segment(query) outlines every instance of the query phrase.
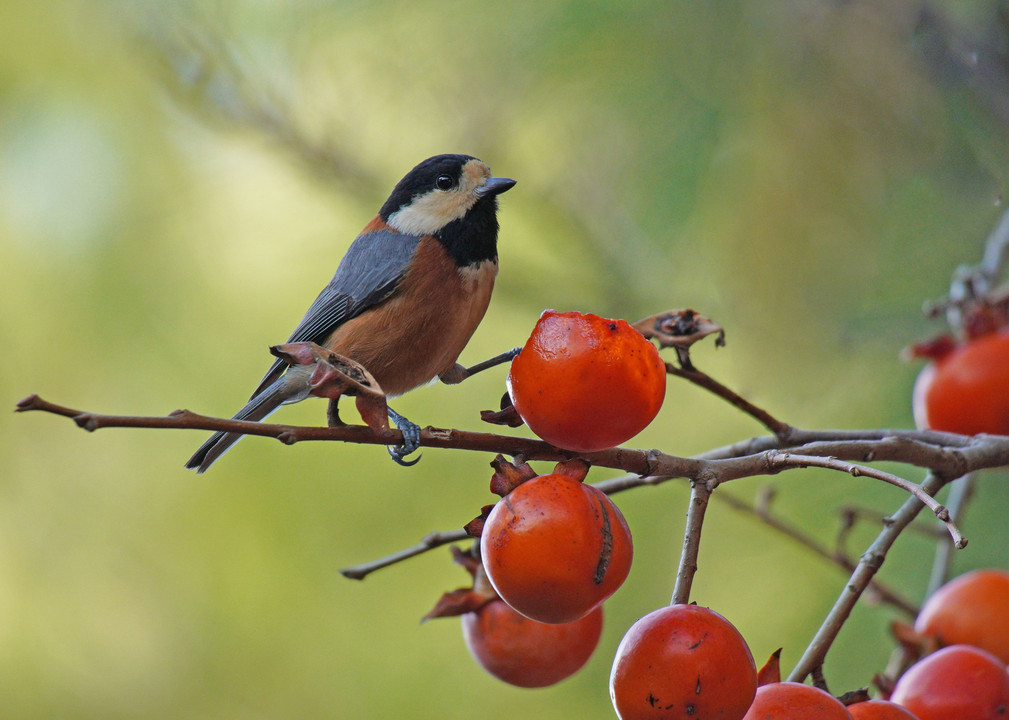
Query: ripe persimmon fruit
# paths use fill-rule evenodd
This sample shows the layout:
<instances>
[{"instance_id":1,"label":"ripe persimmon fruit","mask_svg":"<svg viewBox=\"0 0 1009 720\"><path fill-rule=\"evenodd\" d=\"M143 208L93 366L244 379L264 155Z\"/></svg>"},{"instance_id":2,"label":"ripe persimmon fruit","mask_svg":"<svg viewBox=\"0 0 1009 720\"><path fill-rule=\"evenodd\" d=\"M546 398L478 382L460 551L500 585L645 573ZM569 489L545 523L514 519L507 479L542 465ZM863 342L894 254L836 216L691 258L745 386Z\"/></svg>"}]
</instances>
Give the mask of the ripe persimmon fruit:
<instances>
[{"instance_id":1,"label":"ripe persimmon fruit","mask_svg":"<svg viewBox=\"0 0 1009 720\"><path fill-rule=\"evenodd\" d=\"M743 720L852 720L852 716L841 702L827 692L812 686L794 682L781 682L760 686L757 690L754 700Z\"/></svg>"},{"instance_id":2,"label":"ripe persimmon fruit","mask_svg":"<svg viewBox=\"0 0 1009 720\"><path fill-rule=\"evenodd\" d=\"M535 435L558 447L583 452L595 451L619 445L639 433L654 419L663 402L666 384L666 368L655 346L624 320L603 318L595 315L547 310L541 316L520 354L513 360L507 382L509 394L516 410Z\"/></svg>"},{"instance_id":3,"label":"ripe persimmon fruit","mask_svg":"<svg viewBox=\"0 0 1009 720\"><path fill-rule=\"evenodd\" d=\"M1004 663L986 651L966 645L954 645L936 651L915 663L897 681L890 700L909 709L921 720L1005 720L1009 715L1009 674Z\"/></svg>"},{"instance_id":4,"label":"ripe persimmon fruit","mask_svg":"<svg viewBox=\"0 0 1009 720\"><path fill-rule=\"evenodd\" d=\"M520 484L494 506L482 529L480 547L486 573L498 595L514 609L531 619L546 623L569 623L583 617L616 591L627 577L633 553L630 531L620 511L604 493L567 475L551 474L533 478Z\"/></svg>"},{"instance_id":5,"label":"ripe persimmon fruit","mask_svg":"<svg viewBox=\"0 0 1009 720\"><path fill-rule=\"evenodd\" d=\"M921 720L906 708L891 702L879 700L871 700L857 703L847 706L848 711L854 720Z\"/></svg>"},{"instance_id":6,"label":"ripe persimmon fruit","mask_svg":"<svg viewBox=\"0 0 1009 720\"><path fill-rule=\"evenodd\" d=\"M983 569L966 573L949 581L928 598L917 616L914 627L918 633L934 637L943 645L965 644L980 648L994 654L1004 663L1009 663L1009 572L998 569Z\"/></svg>"},{"instance_id":7,"label":"ripe persimmon fruit","mask_svg":"<svg viewBox=\"0 0 1009 720\"><path fill-rule=\"evenodd\" d=\"M737 629L723 617L710 609L693 605L677 604L658 609L640 619L628 630L618 648L610 676L610 695L620 720L741 720L752 702L757 686L757 673L749 648Z\"/></svg>"},{"instance_id":8,"label":"ripe persimmon fruit","mask_svg":"<svg viewBox=\"0 0 1009 720\"><path fill-rule=\"evenodd\" d=\"M935 353L925 350L916 354L938 355L921 370L914 385L912 403L917 427L970 435L981 433L1009 435L1009 331L1003 330L977 337L959 345L937 345L941 349Z\"/></svg>"},{"instance_id":9,"label":"ripe persimmon fruit","mask_svg":"<svg viewBox=\"0 0 1009 720\"><path fill-rule=\"evenodd\" d=\"M586 663L598 644L602 627L603 609L599 605L583 617L571 623L559 624L547 624L538 622L521 615L500 599L494 599L476 611L461 616L464 639L471 654L487 672L505 682L519 687L534 688L552 685L574 674Z\"/></svg>"}]
</instances>

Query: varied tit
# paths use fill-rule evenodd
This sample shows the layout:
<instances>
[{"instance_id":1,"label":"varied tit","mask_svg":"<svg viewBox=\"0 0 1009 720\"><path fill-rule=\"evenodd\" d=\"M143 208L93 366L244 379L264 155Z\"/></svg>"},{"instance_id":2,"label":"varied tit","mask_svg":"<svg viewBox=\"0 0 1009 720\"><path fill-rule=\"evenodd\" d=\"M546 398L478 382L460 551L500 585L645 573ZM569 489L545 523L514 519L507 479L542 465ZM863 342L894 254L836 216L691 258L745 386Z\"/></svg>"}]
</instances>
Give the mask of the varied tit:
<instances>
[{"instance_id":1,"label":"varied tit","mask_svg":"<svg viewBox=\"0 0 1009 720\"><path fill-rule=\"evenodd\" d=\"M388 396L398 396L439 376L457 378L462 368L455 363L487 310L497 272L497 196L516 185L513 179L492 176L486 164L468 155L448 154L429 158L412 169L396 186L376 216L350 246L328 285L323 289L287 342L314 342L360 363L369 371ZM289 367L279 359L274 362L247 404L233 418L258 422L282 405L307 399L312 366ZM243 435L235 433L216 432L200 447L185 466L203 472ZM388 415L404 433L404 444L389 450L398 463L418 447L420 429L391 410Z\"/></svg>"}]
</instances>

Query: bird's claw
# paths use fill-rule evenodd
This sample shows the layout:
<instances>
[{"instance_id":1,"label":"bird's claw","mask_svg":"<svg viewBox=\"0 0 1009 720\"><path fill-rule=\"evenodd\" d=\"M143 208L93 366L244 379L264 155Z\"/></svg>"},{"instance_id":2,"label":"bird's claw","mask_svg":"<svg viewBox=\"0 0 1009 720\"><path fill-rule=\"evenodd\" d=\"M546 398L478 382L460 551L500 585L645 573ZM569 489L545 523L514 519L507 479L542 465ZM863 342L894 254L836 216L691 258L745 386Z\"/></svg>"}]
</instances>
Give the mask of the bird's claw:
<instances>
[{"instance_id":1,"label":"bird's claw","mask_svg":"<svg viewBox=\"0 0 1009 720\"><path fill-rule=\"evenodd\" d=\"M403 435L403 444L386 447L393 461L402 466L407 467L417 464L423 455L409 461L404 459L420 448L420 427L388 407L388 416L396 425Z\"/></svg>"}]
</instances>

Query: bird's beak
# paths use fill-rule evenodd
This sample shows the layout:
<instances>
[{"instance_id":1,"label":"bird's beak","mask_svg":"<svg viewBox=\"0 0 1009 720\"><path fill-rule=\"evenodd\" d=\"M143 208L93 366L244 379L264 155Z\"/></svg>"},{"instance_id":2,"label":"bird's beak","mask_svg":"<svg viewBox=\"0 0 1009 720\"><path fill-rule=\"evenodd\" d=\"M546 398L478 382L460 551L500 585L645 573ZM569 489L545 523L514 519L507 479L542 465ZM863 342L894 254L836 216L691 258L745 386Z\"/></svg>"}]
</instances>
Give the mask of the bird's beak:
<instances>
[{"instance_id":1,"label":"bird's beak","mask_svg":"<svg viewBox=\"0 0 1009 720\"><path fill-rule=\"evenodd\" d=\"M485 184L476 189L475 193L481 198L488 196L494 196L502 193L513 187L518 182L510 178L496 177L492 177L487 180Z\"/></svg>"}]
</instances>

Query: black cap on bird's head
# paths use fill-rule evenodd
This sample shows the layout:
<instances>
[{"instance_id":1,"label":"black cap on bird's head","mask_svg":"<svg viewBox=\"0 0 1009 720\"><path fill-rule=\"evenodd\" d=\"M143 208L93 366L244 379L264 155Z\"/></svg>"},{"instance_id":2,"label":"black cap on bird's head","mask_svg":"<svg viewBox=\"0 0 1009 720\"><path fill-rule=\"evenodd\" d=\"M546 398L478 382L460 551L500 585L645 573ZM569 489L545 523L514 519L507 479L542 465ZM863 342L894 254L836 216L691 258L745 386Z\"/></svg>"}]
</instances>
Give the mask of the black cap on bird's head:
<instances>
[{"instance_id":1,"label":"black cap on bird's head","mask_svg":"<svg viewBox=\"0 0 1009 720\"><path fill-rule=\"evenodd\" d=\"M380 217L397 231L415 235L437 235L453 223L464 222L470 214L479 226L485 224L488 216L494 221L493 234L496 241L496 196L516 185L514 179L493 177L488 166L475 157L458 154L446 154L432 157L415 166L396 186L379 212Z\"/></svg>"}]
</instances>

